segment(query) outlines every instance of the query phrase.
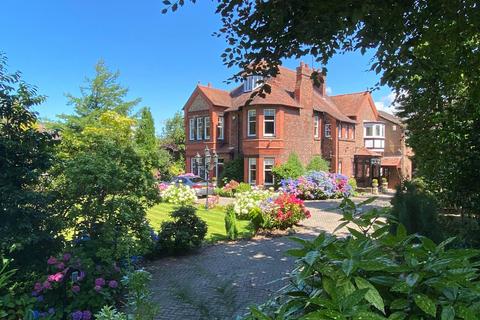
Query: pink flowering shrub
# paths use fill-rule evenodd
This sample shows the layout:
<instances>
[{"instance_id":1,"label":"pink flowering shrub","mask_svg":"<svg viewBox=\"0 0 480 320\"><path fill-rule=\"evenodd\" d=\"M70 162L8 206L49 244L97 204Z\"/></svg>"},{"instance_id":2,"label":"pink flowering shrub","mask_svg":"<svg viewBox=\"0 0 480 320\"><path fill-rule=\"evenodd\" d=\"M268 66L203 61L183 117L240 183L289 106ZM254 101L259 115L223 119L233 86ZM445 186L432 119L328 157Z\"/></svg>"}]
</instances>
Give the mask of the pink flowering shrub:
<instances>
[{"instance_id":1,"label":"pink flowering shrub","mask_svg":"<svg viewBox=\"0 0 480 320\"><path fill-rule=\"evenodd\" d=\"M221 188L217 188L216 193L221 196L226 197L234 197L236 190L239 187L240 183L234 180L229 180L231 181L227 183Z\"/></svg>"},{"instance_id":2,"label":"pink flowering shrub","mask_svg":"<svg viewBox=\"0 0 480 320\"><path fill-rule=\"evenodd\" d=\"M34 312L35 318L86 320L93 320L93 315L105 305L110 305L115 304L121 292L120 280L122 276L121 269L115 264L107 266L97 264L91 259L85 258L81 254L73 255L69 253L56 257L50 257L47 261L47 268L48 274L38 280L33 286L32 294L37 300Z\"/></svg>"},{"instance_id":3,"label":"pink flowering shrub","mask_svg":"<svg viewBox=\"0 0 480 320\"><path fill-rule=\"evenodd\" d=\"M311 215L304 205L304 201L298 198L293 194L283 192L273 197L263 201L260 205L260 209L262 213L263 221L262 227L266 229L279 229L284 230L296 224L303 219L310 218Z\"/></svg>"},{"instance_id":4,"label":"pink flowering shrub","mask_svg":"<svg viewBox=\"0 0 480 320\"><path fill-rule=\"evenodd\" d=\"M208 195L208 199L207 204L208 202L208 208L210 209L214 208L218 205L219 201L219 196L217 195Z\"/></svg>"}]
</instances>

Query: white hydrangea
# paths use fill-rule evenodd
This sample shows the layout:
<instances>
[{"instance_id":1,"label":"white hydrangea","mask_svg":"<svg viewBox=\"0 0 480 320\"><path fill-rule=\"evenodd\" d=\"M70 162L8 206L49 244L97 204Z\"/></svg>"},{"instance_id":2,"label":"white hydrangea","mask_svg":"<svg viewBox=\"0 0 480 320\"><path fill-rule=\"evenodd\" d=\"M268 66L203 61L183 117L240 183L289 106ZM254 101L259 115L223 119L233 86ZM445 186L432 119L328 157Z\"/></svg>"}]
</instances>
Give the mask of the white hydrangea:
<instances>
[{"instance_id":1,"label":"white hydrangea","mask_svg":"<svg viewBox=\"0 0 480 320\"><path fill-rule=\"evenodd\" d=\"M193 205L197 201L197 197L195 191L191 188L187 186L182 184L178 185L172 184L167 187L166 189L161 192L161 197L163 201L174 204L181 205Z\"/></svg>"},{"instance_id":2,"label":"white hydrangea","mask_svg":"<svg viewBox=\"0 0 480 320\"><path fill-rule=\"evenodd\" d=\"M258 208L261 202L266 199L273 196L273 191L259 189L254 187L249 191L238 193L235 195L235 199L233 204L234 206L234 210L236 214L239 218L249 218L248 216L251 210L255 208Z\"/></svg>"}]
</instances>

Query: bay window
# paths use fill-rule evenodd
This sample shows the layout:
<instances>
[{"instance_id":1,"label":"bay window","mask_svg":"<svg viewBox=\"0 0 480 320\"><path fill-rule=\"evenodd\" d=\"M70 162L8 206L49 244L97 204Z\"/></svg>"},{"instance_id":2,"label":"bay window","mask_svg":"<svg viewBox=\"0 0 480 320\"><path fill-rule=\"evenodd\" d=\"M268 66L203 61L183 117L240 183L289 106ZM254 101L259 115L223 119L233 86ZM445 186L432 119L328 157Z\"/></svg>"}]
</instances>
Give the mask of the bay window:
<instances>
[{"instance_id":1,"label":"bay window","mask_svg":"<svg viewBox=\"0 0 480 320\"><path fill-rule=\"evenodd\" d=\"M253 185L256 184L257 170L257 163L256 165L257 159L255 158L249 158L248 161L248 182Z\"/></svg>"},{"instance_id":2,"label":"bay window","mask_svg":"<svg viewBox=\"0 0 480 320\"><path fill-rule=\"evenodd\" d=\"M274 136L275 134L275 110L273 109L265 109L264 112L264 136Z\"/></svg>"},{"instance_id":3,"label":"bay window","mask_svg":"<svg viewBox=\"0 0 480 320\"><path fill-rule=\"evenodd\" d=\"M382 123L364 123L364 146L369 149L372 149L381 151L384 149L385 137L385 125Z\"/></svg>"},{"instance_id":4,"label":"bay window","mask_svg":"<svg viewBox=\"0 0 480 320\"><path fill-rule=\"evenodd\" d=\"M248 92L256 89L257 88L261 86L263 78L262 76L257 76L251 75L253 76L248 76L245 80L243 84L243 88L244 92Z\"/></svg>"},{"instance_id":5,"label":"bay window","mask_svg":"<svg viewBox=\"0 0 480 320\"><path fill-rule=\"evenodd\" d=\"M256 135L256 110L249 110L248 113L248 126L247 133L249 137L257 136Z\"/></svg>"},{"instance_id":6,"label":"bay window","mask_svg":"<svg viewBox=\"0 0 480 320\"><path fill-rule=\"evenodd\" d=\"M273 171L274 163L274 159L270 158L265 158L264 161L264 185L269 186L274 184L274 178Z\"/></svg>"},{"instance_id":7,"label":"bay window","mask_svg":"<svg viewBox=\"0 0 480 320\"><path fill-rule=\"evenodd\" d=\"M203 118L198 118L196 119L197 123L197 140L202 140L203 138Z\"/></svg>"},{"instance_id":8,"label":"bay window","mask_svg":"<svg viewBox=\"0 0 480 320\"><path fill-rule=\"evenodd\" d=\"M205 140L209 140L210 138L210 117L205 117L204 120L204 138Z\"/></svg>"}]
</instances>

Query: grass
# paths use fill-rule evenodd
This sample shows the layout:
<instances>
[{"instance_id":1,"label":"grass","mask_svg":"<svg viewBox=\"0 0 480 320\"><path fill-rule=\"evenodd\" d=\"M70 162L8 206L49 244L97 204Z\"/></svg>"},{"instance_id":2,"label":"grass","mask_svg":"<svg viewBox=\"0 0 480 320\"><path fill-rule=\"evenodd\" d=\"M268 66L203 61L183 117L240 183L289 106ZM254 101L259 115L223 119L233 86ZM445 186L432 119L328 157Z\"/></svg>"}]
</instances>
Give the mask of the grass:
<instances>
[{"instance_id":1,"label":"grass","mask_svg":"<svg viewBox=\"0 0 480 320\"><path fill-rule=\"evenodd\" d=\"M210 242L220 241L226 239L226 234L224 218L225 218L225 212L223 206L218 206L212 209L207 210L201 205L197 205L197 215L207 223L208 229L206 240ZM162 203L149 209L147 213L147 217L154 229L159 230L161 223L171 219L169 215L176 207L174 204ZM237 220L237 225L239 233L239 238L248 238L252 237L254 232L250 222L249 221Z\"/></svg>"}]
</instances>

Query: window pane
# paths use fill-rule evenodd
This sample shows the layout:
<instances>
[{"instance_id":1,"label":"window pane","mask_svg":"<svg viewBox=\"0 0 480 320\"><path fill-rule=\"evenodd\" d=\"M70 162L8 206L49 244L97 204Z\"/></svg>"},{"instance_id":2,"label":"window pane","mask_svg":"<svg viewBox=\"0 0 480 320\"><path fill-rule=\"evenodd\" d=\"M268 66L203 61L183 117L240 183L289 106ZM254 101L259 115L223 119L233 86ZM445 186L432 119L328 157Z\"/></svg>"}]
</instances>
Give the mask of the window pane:
<instances>
[{"instance_id":1,"label":"window pane","mask_svg":"<svg viewBox=\"0 0 480 320\"><path fill-rule=\"evenodd\" d=\"M376 136L381 136L381 129L380 125L376 125L375 128L375 132Z\"/></svg>"},{"instance_id":2,"label":"window pane","mask_svg":"<svg viewBox=\"0 0 480 320\"><path fill-rule=\"evenodd\" d=\"M366 126L365 129L366 129L365 134L367 136L373 136L373 130L372 126Z\"/></svg>"},{"instance_id":3,"label":"window pane","mask_svg":"<svg viewBox=\"0 0 480 320\"><path fill-rule=\"evenodd\" d=\"M205 139L210 139L210 117L205 117L204 122L205 130L205 134L204 132Z\"/></svg>"},{"instance_id":4,"label":"window pane","mask_svg":"<svg viewBox=\"0 0 480 320\"><path fill-rule=\"evenodd\" d=\"M248 135L252 136L255 135L256 135L256 112L255 110L252 110L248 111Z\"/></svg>"},{"instance_id":5,"label":"window pane","mask_svg":"<svg viewBox=\"0 0 480 320\"><path fill-rule=\"evenodd\" d=\"M371 140L365 140L365 147L368 148L373 148L373 140L369 139Z\"/></svg>"},{"instance_id":6,"label":"window pane","mask_svg":"<svg viewBox=\"0 0 480 320\"><path fill-rule=\"evenodd\" d=\"M269 119L273 120L275 115L275 110L271 109L265 109L264 112L265 119Z\"/></svg>"},{"instance_id":7,"label":"window pane","mask_svg":"<svg viewBox=\"0 0 480 320\"><path fill-rule=\"evenodd\" d=\"M203 136L203 118L197 118L197 140L202 140Z\"/></svg>"},{"instance_id":8,"label":"window pane","mask_svg":"<svg viewBox=\"0 0 480 320\"><path fill-rule=\"evenodd\" d=\"M265 122L265 134L268 135L274 135L275 133L275 129L274 122Z\"/></svg>"}]
</instances>

